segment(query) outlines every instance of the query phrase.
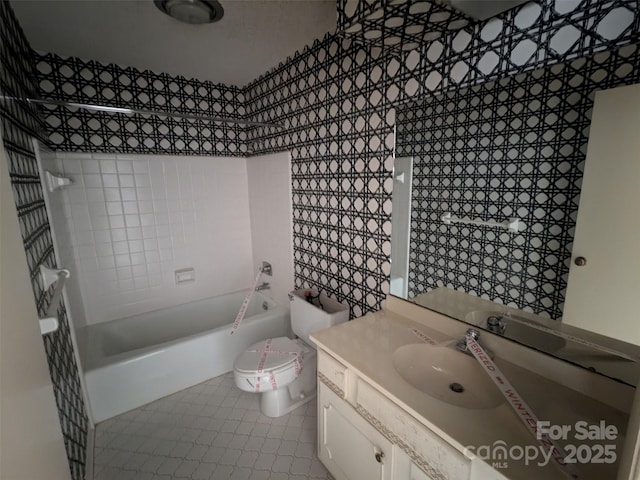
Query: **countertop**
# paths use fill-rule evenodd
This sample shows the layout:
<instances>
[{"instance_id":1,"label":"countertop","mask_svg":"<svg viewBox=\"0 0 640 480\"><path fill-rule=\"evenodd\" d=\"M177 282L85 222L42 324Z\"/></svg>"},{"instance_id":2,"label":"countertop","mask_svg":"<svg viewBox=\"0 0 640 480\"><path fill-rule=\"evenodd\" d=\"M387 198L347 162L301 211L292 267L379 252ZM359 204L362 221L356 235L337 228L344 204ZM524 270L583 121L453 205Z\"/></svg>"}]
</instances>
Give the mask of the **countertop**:
<instances>
[{"instance_id":1,"label":"countertop","mask_svg":"<svg viewBox=\"0 0 640 480\"><path fill-rule=\"evenodd\" d=\"M493 446L494 442L503 441L509 446L538 447L538 443L506 402L492 409L469 409L448 404L418 390L403 380L393 367L392 354L399 346L423 342L410 330L417 329L439 343L453 338L427 326L428 322L418 322L384 310L312 334L311 338L319 347L354 371L358 375L462 453L466 447ZM594 426L604 420L606 424L615 426L620 433L615 441L592 441L576 440L571 432L567 441L558 441L559 445L576 444L614 444L618 460L621 455L628 418L627 414L503 359L497 351L495 362L540 420L548 420L551 425L570 425L573 431L576 422L583 420ZM498 471L511 479L562 479L566 478L555 465L539 466L527 466L524 461L509 460L507 468ZM581 479L605 480L615 478L616 464L592 464L577 466Z\"/></svg>"}]
</instances>

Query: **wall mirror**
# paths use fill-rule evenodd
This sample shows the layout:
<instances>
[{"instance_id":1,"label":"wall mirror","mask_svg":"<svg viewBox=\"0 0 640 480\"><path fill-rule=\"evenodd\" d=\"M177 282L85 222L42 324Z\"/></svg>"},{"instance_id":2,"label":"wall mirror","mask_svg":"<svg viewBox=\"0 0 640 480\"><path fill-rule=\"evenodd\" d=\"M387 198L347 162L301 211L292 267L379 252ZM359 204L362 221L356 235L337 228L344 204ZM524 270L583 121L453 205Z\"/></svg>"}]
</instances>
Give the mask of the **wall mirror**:
<instances>
[{"instance_id":1,"label":"wall mirror","mask_svg":"<svg viewBox=\"0 0 640 480\"><path fill-rule=\"evenodd\" d=\"M584 59L431 96L398 106L393 196L391 288L390 293L557 357L635 386L640 378L640 324L635 317L632 291L640 292L640 257L631 248L640 243L640 227L632 206L640 204L638 127L640 116L640 87L623 85L623 81L601 69L594 59ZM595 91L619 92L600 101L600 92L594 105ZM590 271L600 283L588 283L581 276ZM601 235L599 250L588 243ZM623 121L615 118L627 113L631 116ZM597 214L588 216L586 204Z\"/></svg>"}]
</instances>

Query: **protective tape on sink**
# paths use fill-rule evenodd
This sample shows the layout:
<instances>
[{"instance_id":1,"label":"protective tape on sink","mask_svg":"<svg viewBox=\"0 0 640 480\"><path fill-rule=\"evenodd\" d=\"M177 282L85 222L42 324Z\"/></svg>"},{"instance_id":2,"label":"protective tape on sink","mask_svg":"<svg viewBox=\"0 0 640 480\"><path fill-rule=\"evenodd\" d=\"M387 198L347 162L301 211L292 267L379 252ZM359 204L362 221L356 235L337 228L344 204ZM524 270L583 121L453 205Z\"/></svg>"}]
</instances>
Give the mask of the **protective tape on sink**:
<instances>
[{"instance_id":1,"label":"protective tape on sink","mask_svg":"<svg viewBox=\"0 0 640 480\"><path fill-rule=\"evenodd\" d=\"M572 479L579 479L578 473L574 466L565 462L566 454L561 447L554 442L543 432L539 431L538 426L539 422L537 417L500 370L474 338L468 335L466 338L468 348L479 363L502 393L507 401L517 414L526 427L533 435L541 446L552 453L552 459L564 475Z\"/></svg>"},{"instance_id":2,"label":"protective tape on sink","mask_svg":"<svg viewBox=\"0 0 640 480\"><path fill-rule=\"evenodd\" d=\"M426 343L428 343L432 345L436 345L436 342L431 338L419 330L415 329L410 329L411 332Z\"/></svg>"}]
</instances>

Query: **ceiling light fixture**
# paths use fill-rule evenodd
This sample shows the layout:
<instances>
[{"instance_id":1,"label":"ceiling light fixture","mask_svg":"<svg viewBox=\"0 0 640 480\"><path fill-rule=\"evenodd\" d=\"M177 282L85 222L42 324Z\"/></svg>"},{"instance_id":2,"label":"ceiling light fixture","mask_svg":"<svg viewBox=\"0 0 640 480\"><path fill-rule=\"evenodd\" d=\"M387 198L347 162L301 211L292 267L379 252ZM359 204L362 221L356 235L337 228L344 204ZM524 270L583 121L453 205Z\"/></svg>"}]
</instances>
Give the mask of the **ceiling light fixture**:
<instances>
[{"instance_id":1,"label":"ceiling light fixture","mask_svg":"<svg viewBox=\"0 0 640 480\"><path fill-rule=\"evenodd\" d=\"M182 22L190 24L203 24L217 22L223 17L224 11L220 3L216 0L154 0L156 7L166 14Z\"/></svg>"}]
</instances>

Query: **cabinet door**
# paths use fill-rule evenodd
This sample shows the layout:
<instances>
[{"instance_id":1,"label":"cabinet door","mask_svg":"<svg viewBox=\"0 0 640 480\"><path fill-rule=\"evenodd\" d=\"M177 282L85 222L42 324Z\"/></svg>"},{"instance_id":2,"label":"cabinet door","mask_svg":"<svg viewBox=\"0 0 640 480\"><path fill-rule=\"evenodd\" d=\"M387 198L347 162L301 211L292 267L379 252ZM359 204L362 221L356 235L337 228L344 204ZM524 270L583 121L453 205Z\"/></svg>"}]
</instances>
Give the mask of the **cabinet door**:
<instances>
[{"instance_id":1,"label":"cabinet door","mask_svg":"<svg viewBox=\"0 0 640 480\"><path fill-rule=\"evenodd\" d=\"M640 222L638 218L638 205L640 201L640 84L596 93L576 228L569 279L562 322L630 343L640 344L640 324L637 320L637 299L640 288L640 256L637 251L640 240Z\"/></svg>"},{"instance_id":2,"label":"cabinet door","mask_svg":"<svg viewBox=\"0 0 640 480\"><path fill-rule=\"evenodd\" d=\"M432 480L432 477L429 476L421 469L415 464L411 462L410 469L410 480Z\"/></svg>"},{"instance_id":3,"label":"cabinet door","mask_svg":"<svg viewBox=\"0 0 640 480\"><path fill-rule=\"evenodd\" d=\"M392 462L392 444L365 420L349 405L321 383L319 383L319 400L318 404L319 412L318 424L319 430L319 458L334 477L338 480L391 480Z\"/></svg>"}]
</instances>

